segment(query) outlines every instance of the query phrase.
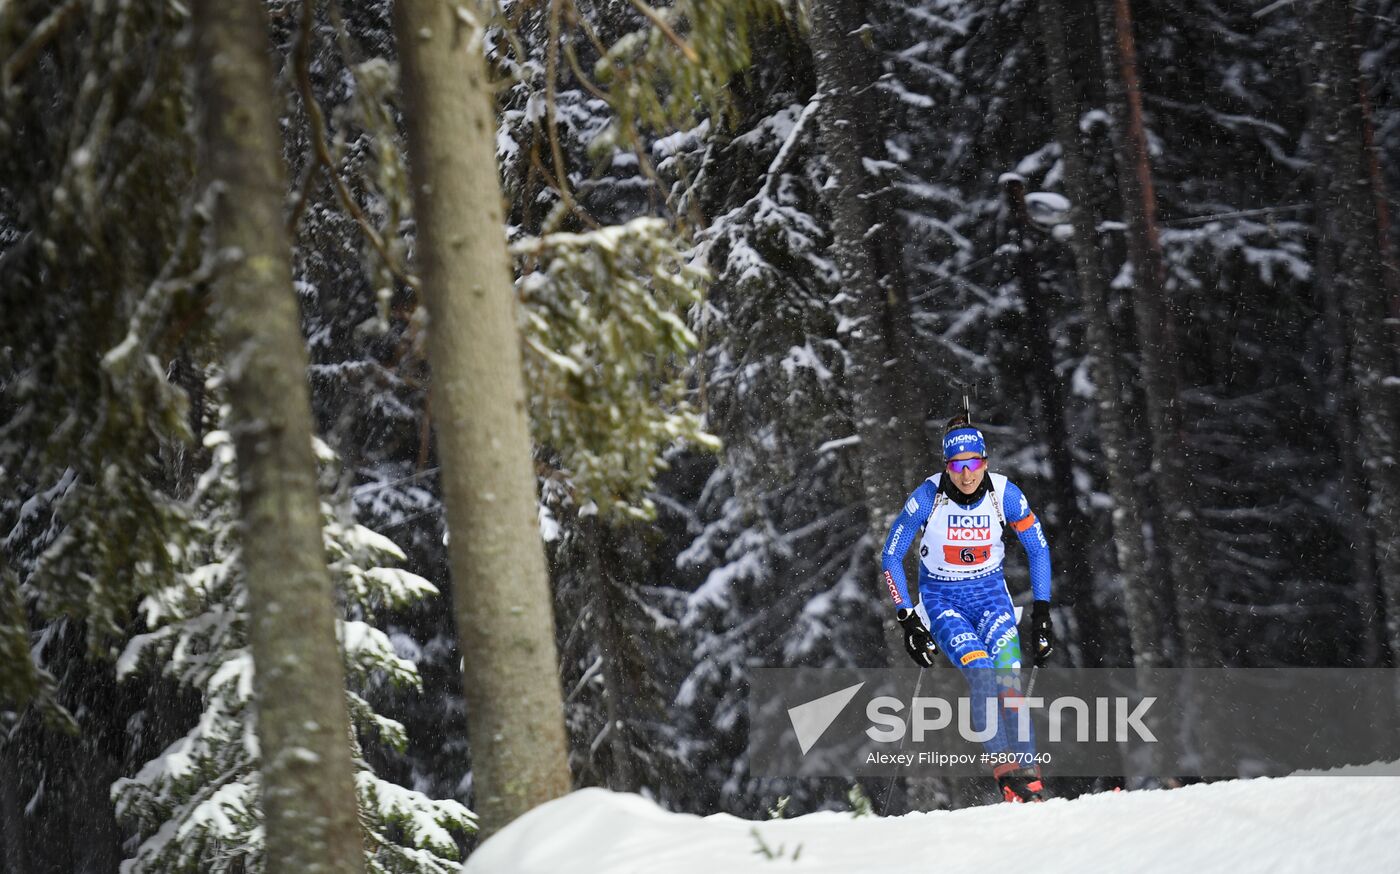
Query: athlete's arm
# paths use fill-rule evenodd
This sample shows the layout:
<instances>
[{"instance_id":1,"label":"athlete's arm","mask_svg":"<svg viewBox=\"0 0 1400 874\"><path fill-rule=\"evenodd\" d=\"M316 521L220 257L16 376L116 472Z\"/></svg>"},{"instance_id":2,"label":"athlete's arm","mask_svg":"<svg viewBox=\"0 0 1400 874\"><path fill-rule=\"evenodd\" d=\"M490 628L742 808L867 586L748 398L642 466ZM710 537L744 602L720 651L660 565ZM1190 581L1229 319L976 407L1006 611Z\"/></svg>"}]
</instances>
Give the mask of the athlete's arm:
<instances>
[{"instance_id":1,"label":"athlete's arm","mask_svg":"<svg viewBox=\"0 0 1400 874\"><path fill-rule=\"evenodd\" d=\"M1037 601L1049 601L1051 592L1051 566L1050 553L1042 526L1030 509L1027 499L1015 484L1008 481L1002 497L1004 514L1008 525L1013 529L1026 552L1028 559L1033 597Z\"/></svg>"},{"instance_id":2,"label":"athlete's arm","mask_svg":"<svg viewBox=\"0 0 1400 874\"><path fill-rule=\"evenodd\" d=\"M913 608L913 603L909 597L903 565L904 557L917 534L931 514L937 491L931 481L925 480L913 493L906 502L900 514L893 522L882 552L882 577L897 608Z\"/></svg>"}]
</instances>

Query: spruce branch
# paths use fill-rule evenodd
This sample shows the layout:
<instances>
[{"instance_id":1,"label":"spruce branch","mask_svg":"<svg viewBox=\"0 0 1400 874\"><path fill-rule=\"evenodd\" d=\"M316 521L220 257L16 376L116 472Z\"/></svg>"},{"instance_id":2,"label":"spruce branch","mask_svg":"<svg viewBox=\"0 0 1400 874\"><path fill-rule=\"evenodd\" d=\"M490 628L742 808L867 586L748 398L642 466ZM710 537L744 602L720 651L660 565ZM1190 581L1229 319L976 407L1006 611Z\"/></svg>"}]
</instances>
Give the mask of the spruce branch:
<instances>
[{"instance_id":1,"label":"spruce branch","mask_svg":"<svg viewBox=\"0 0 1400 874\"><path fill-rule=\"evenodd\" d=\"M557 79L560 32L561 0L550 0L548 26L548 38L546 60L546 128L555 172L556 188L566 206L572 209L575 204L567 181L567 172L557 132Z\"/></svg>"},{"instance_id":2,"label":"spruce branch","mask_svg":"<svg viewBox=\"0 0 1400 874\"><path fill-rule=\"evenodd\" d=\"M18 77L40 52L78 12L80 7L79 0L70 0L54 10L39 23L6 63L0 73L0 94L7 92Z\"/></svg>"},{"instance_id":3,"label":"spruce branch","mask_svg":"<svg viewBox=\"0 0 1400 874\"><path fill-rule=\"evenodd\" d=\"M325 133L325 115L314 93L310 77L310 59L311 37L314 24L314 0L303 0L300 30L293 52L296 85L307 113L314 158L328 174L342 206L360 228L366 239L382 260L387 270L403 284L417 291L420 287L419 279L399 265L391 254L383 237L371 224L339 172L331 155ZM298 204L293 208L293 219L298 221L305 206ZM295 235L296 225L290 225L288 231Z\"/></svg>"},{"instance_id":4,"label":"spruce branch","mask_svg":"<svg viewBox=\"0 0 1400 874\"><path fill-rule=\"evenodd\" d=\"M665 37L679 49L689 62L696 64L700 63L700 56L690 44L679 36L671 26L657 11L641 0L630 0L631 4L658 28Z\"/></svg>"}]
</instances>

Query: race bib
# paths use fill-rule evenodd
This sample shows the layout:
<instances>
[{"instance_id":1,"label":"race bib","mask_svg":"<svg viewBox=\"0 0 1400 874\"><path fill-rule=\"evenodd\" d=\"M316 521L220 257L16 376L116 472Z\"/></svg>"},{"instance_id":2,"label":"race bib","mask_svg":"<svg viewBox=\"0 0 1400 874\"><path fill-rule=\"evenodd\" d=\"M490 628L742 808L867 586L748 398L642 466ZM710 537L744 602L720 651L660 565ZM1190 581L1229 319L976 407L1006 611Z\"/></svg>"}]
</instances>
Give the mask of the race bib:
<instances>
[{"instance_id":1,"label":"race bib","mask_svg":"<svg viewBox=\"0 0 1400 874\"><path fill-rule=\"evenodd\" d=\"M943 549L945 562L954 565L974 565L984 563L989 559L991 551L991 545L970 546L944 545Z\"/></svg>"}]
</instances>

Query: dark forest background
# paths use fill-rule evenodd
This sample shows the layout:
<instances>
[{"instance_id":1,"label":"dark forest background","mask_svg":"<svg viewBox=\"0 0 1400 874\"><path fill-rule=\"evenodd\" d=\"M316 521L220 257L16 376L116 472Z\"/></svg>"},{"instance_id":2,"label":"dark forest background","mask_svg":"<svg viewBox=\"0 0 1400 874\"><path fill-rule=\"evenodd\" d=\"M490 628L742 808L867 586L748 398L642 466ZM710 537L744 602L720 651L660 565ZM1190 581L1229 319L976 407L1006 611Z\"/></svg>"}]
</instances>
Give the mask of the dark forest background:
<instances>
[{"instance_id":1,"label":"dark forest background","mask_svg":"<svg viewBox=\"0 0 1400 874\"><path fill-rule=\"evenodd\" d=\"M1026 491L1052 542L1060 665L1394 666L1400 643L1400 452L1395 192L1400 190L1400 10L1391 1L1136 0L723 0L665 3L516 0L494 9L486 49L497 79L498 152L528 334L608 377L586 388L625 410L598 451L572 409L546 355L527 362L573 783L644 793L672 810L760 817L787 795L789 813L846 805L850 782L758 780L747 774L745 680L752 667L900 664L874 550L906 495L939 466L937 438L966 393L991 445L993 465ZM107 872L140 855L138 870L201 870L202 848L141 857L166 823L185 823L248 761L218 726L243 726L247 701L227 686L239 594L228 567L228 459L220 457L223 394L200 295L218 261L206 250L185 10L179 3L15 2L0 8L0 672L0 868L10 872ZM328 548L339 558L345 616L370 628L354 687L363 766L470 844L468 816L473 791L427 382L390 1L267 2L289 173L288 215L323 470ZM661 263L705 270L707 278L656 303L685 321L656 345L579 326L652 312L631 297L603 310L610 288L649 283ZM201 824L174 841L235 842L257 822L254 809L241 822ZM933 793L945 807L992 800L973 785ZM1029 601L1024 563L1012 548L1007 573L1018 603ZM150 771L175 744L194 757L187 772ZM557 273L540 238L574 254ZM385 802L386 835L409 827ZM608 228L623 228L618 250L598 249Z\"/></svg>"}]
</instances>

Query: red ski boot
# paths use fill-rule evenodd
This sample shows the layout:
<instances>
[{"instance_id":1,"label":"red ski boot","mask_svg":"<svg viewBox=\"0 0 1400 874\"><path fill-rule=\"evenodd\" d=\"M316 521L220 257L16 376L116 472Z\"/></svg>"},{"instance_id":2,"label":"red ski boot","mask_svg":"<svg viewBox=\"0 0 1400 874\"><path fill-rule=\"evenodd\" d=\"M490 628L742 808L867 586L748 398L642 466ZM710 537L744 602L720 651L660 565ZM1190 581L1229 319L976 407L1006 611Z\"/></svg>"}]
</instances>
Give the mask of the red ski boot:
<instances>
[{"instance_id":1,"label":"red ski boot","mask_svg":"<svg viewBox=\"0 0 1400 874\"><path fill-rule=\"evenodd\" d=\"M1013 763L995 768L994 773L1005 801L1011 803L1031 803L1044 801L1044 789L1039 768L1017 767Z\"/></svg>"}]
</instances>

